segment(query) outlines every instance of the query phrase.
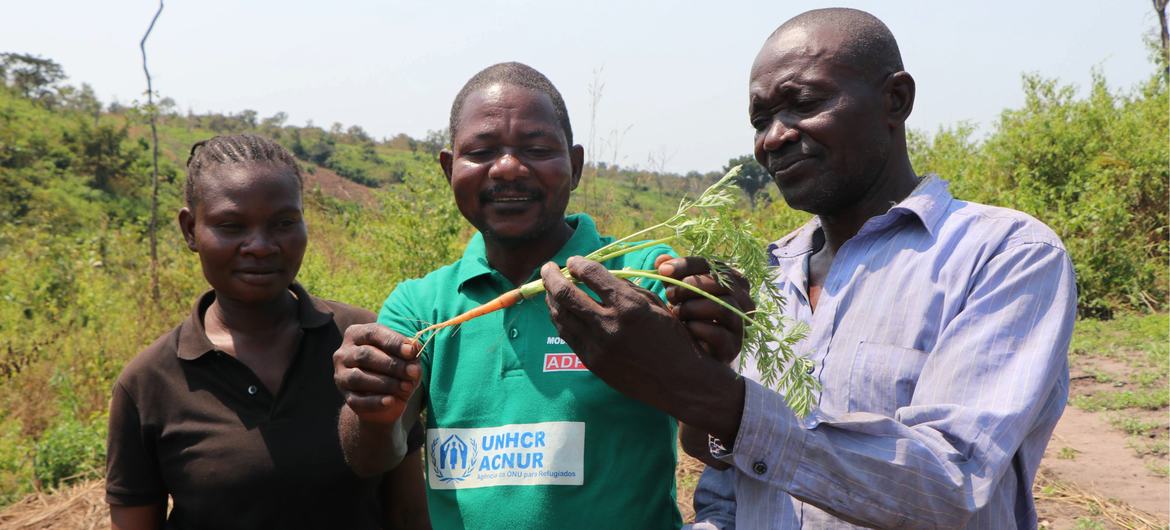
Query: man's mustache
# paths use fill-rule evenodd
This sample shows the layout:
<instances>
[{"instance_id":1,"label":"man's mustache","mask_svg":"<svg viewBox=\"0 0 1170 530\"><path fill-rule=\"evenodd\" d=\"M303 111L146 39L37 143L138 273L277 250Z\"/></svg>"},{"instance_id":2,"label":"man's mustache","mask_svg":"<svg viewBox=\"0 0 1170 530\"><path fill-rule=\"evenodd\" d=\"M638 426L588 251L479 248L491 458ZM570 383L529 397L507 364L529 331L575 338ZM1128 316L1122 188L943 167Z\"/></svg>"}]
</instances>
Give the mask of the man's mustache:
<instances>
[{"instance_id":1,"label":"man's mustache","mask_svg":"<svg viewBox=\"0 0 1170 530\"><path fill-rule=\"evenodd\" d=\"M483 202L494 202L501 198L523 198L531 200L540 200L544 198L544 192L538 188L534 188L520 184L497 184L480 192L479 199Z\"/></svg>"}]
</instances>

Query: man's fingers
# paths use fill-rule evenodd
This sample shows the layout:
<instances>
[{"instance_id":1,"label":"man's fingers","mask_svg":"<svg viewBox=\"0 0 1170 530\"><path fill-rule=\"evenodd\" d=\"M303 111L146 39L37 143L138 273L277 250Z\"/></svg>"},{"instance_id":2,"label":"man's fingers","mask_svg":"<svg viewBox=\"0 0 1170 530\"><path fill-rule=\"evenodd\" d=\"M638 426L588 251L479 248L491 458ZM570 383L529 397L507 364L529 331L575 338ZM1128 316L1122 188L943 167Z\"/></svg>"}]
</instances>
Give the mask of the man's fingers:
<instances>
[{"instance_id":1,"label":"man's fingers","mask_svg":"<svg viewBox=\"0 0 1170 530\"><path fill-rule=\"evenodd\" d=\"M707 298L699 298L674 306L673 312L681 321L699 321L714 322L734 332L742 331L743 325L742 319L732 311ZM724 302L734 306L734 301L728 295L721 298Z\"/></svg>"},{"instance_id":2,"label":"man's fingers","mask_svg":"<svg viewBox=\"0 0 1170 530\"><path fill-rule=\"evenodd\" d=\"M404 359L415 359L422 347L416 341L377 323L355 325L348 327L345 334L347 341L360 346L366 345L375 347L385 352L393 354Z\"/></svg>"},{"instance_id":3,"label":"man's fingers","mask_svg":"<svg viewBox=\"0 0 1170 530\"><path fill-rule=\"evenodd\" d=\"M730 293L731 291L728 287L722 284L715 278L709 275L692 275L680 279L685 283L695 287L700 290L716 296L722 296ZM667 288L667 299L673 304L680 304L691 299L704 298L702 295L691 290L672 285Z\"/></svg>"},{"instance_id":4,"label":"man's fingers","mask_svg":"<svg viewBox=\"0 0 1170 530\"><path fill-rule=\"evenodd\" d=\"M566 265L571 275L596 292L605 306L613 306L615 301L630 293L631 283L613 276L604 266L599 263L579 257L570 257Z\"/></svg>"},{"instance_id":5,"label":"man's fingers","mask_svg":"<svg viewBox=\"0 0 1170 530\"><path fill-rule=\"evenodd\" d=\"M365 371L355 368L351 368L335 372L335 382L339 388L349 393L380 395L392 395L407 399L418 383L413 380L406 380L381 374Z\"/></svg>"},{"instance_id":6,"label":"man's fingers","mask_svg":"<svg viewBox=\"0 0 1170 530\"><path fill-rule=\"evenodd\" d=\"M551 301L552 293L546 293L546 303L549 308L549 314L550 318L558 332L558 336L567 344L576 351L575 345L579 344L578 337L588 329L579 317L574 313L566 311L561 311L557 305Z\"/></svg>"},{"instance_id":7,"label":"man's fingers","mask_svg":"<svg viewBox=\"0 0 1170 530\"><path fill-rule=\"evenodd\" d=\"M603 308L584 292L563 276L556 264L551 262L542 267L541 274L546 290L547 303L550 309L556 308L560 312L579 315L599 312Z\"/></svg>"},{"instance_id":8,"label":"man's fingers","mask_svg":"<svg viewBox=\"0 0 1170 530\"><path fill-rule=\"evenodd\" d=\"M740 340L729 330L721 326L708 322L698 321L683 322L691 336L705 347L706 352L721 362L728 363L738 355Z\"/></svg>"},{"instance_id":9,"label":"man's fingers","mask_svg":"<svg viewBox=\"0 0 1170 530\"><path fill-rule=\"evenodd\" d=\"M400 415L406 404L408 398L400 398L392 396L378 395L368 395L348 394L346 398L346 404L363 419L371 417ZM392 420L397 418L387 418Z\"/></svg>"},{"instance_id":10,"label":"man's fingers","mask_svg":"<svg viewBox=\"0 0 1170 530\"><path fill-rule=\"evenodd\" d=\"M346 345L341 351L340 359L341 365L347 368L356 368L366 371L390 376L400 379L418 380L421 370L416 361L409 361L393 356L382 350L370 345Z\"/></svg>"},{"instance_id":11,"label":"man's fingers","mask_svg":"<svg viewBox=\"0 0 1170 530\"><path fill-rule=\"evenodd\" d=\"M668 254L660 254L655 258L654 267L655 269L659 269L665 263L674 259L676 259ZM661 275L661 270L659 270L659 271Z\"/></svg>"},{"instance_id":12,"label":"man's fingers","mask_svg":"<svg viewBox=\"0 0 1170 530\"><path fill-rule=\"evenodd\" d=\"M702 275L709 273L711 269L709 264L706 259L700 257L690 256L688 257L674 258L660 262L656 260L655 265L658 270L659 274L681 280L687 276Z\"/></svg>"}]
</instances>

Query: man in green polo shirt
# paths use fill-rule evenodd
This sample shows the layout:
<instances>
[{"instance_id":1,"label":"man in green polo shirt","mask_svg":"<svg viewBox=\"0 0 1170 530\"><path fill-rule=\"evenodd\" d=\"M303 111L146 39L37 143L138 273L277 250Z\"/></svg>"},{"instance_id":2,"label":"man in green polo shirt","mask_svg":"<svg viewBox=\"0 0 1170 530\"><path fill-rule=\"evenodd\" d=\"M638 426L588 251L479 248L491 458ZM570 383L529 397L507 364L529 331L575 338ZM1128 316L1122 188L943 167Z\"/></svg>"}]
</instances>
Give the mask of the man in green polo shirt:
<instances>
[{"instance_id":1,"label":"man in green polo shirt","mask_svg":"<svg viewBox=\"0 0 1170 530\"><path fill-rule=\"evenodd\" d=\"M434 528L677 528L681 523L675 500L676 424L671 417L615 391L587 370L559 337L542 298L534 298L436 334L424 348L406 338L432 323L445 321L539 276L539 267L550 260L562 266L570 256L585 255L613 239L600 236L592 219L584 214L564 216L570 193L579 183L584 156L582 146L573 144L567 111L558 90L538 71L515 62L492 66L475 75L457 95L451 111L452 148L439 156L460 211L478 230L461 259L422 278L400 283L384 304L377 325L352 327L335 358L335 378L346 399L339 426L349 464L361 474L382 471L419 406L426 408L426 463L429 510ZM655 268L656 258L671 252L667 246L656 246L612 260L607 268ZM664 291L656 281L642 286L660 297Z\"/></svg>"}]
</instances>

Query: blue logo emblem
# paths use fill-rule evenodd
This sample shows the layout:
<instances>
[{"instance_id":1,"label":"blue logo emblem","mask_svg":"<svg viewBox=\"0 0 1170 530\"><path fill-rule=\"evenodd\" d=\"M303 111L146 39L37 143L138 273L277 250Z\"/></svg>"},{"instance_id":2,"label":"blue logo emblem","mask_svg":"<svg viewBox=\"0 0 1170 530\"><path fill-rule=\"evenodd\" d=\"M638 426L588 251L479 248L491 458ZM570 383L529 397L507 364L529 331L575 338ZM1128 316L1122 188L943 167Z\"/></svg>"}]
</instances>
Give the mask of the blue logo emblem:
<instances>
[{"instance_id":1,"label":"blue logo emblem","mask_svg":"<svg viewBox=\"0 0 1170 530\"><path fill-rule=\"evenodd\" d=\"M478 450L474 438L467 443L457 435L452 434L440 443L439 437L433 440L430 449L430 458L432 467L437 477L441 482L462 481L469 477L475 469L475 465L478 455Z\"/></svg>"}]
</instances>

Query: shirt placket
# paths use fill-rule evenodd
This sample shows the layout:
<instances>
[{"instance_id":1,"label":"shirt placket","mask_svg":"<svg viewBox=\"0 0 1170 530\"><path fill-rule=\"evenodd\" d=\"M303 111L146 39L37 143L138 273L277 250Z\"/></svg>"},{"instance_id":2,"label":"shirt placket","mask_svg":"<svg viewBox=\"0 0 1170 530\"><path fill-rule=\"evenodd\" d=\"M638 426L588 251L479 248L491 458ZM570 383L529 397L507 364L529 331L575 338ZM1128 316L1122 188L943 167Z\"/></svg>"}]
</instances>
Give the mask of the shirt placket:
<instances>
[{"instance_id":1,"label":"shirt placket","mask_svg":"<svg viewBox=\"0 0 1170 530\"><path fill-rule=\"evenodd\" d=\"M274 402L273 396L263 384L253 371L233 356L225 352L217 350L214 353L220 372L228 383L231 393L237 396L238 401L249 413L249 417L253 417L257 420L265 419L270 416Z\"/></svg>"}]
</instances>

